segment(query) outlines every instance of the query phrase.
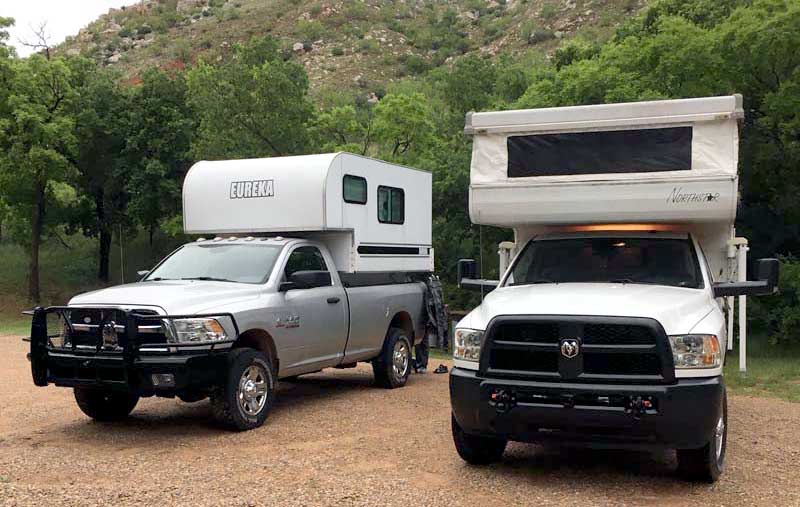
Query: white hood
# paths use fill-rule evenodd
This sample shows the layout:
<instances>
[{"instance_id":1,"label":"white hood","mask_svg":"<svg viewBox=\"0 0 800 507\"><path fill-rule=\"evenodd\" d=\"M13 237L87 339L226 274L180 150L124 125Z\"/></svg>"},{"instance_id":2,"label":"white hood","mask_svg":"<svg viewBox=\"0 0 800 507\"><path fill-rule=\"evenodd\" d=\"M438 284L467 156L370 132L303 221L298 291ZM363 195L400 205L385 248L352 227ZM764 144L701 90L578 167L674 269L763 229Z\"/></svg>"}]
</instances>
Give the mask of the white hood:
<instances>
[{"instance_id":1,"label":"white hood","mask_svg":"<svg viewBox=\"0 0 800 507\"><path fill-rule=\"evenodd\" d=\"M687 333L713 309L714 302L704 290L654 285L599 283L562 283L513 286L500 288L487 295L482 304L465 317L457 326L481 330L485 330L488 323L493 317L500 315L580 315L654 318L659 321L669 335Z\"/></svg>"},{"instance_id":2,"label":"white hood","mask_svg":"<svg viewBox=\"0 0 800 507\"><path fill-rule=\"evenodd\" d=\"M81 294L72 298L69 305L109 305L132 306L153 306L161 308L169 315L184 315L212 311L226 305L256 298L259 296L261 286L240 283L190 280L182 281L171 280L163 281L141 282L116 286Z\"/></svg>"}]
</instances>

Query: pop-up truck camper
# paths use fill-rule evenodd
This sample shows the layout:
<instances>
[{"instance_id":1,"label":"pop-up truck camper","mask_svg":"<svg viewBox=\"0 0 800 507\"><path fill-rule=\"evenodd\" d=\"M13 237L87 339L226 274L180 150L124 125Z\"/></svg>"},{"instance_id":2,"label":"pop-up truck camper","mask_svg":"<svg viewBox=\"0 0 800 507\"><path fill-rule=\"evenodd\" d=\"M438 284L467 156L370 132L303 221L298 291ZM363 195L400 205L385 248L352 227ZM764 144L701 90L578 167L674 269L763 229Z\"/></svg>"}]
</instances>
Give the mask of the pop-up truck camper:
<instances>
[{"instance_id":1,"label":"pop-up truck camper","mask_svg":"<svg viewBox=\"0 0 800 507\"><path fill-rule=\"evenodd\" d=\"M77 403L88 416L104 421L127 417L141 396L175 396L190 402L210 397L214 415L228 427L241 430L262 425L273 401L276 381L332 367L352 367L362 361L371 361L377 385L390 388L404 386L411 369L412 348L435 326L437 309L427 293L436 290L431 241L431 173L344 153L263 159L199 162L188 171L183 188L184 232L203 236L177 249L136 282L75 296L67 306L35 309L33 316L30 359L35 384L73 387Z\"/></svg>"},{"instance_id":2,"label":"pop-up truck camper","mask_svg":"<svg viewBox=\"0 0 800 507\"><path fill-rule=\"evenodd\" d=\"M726 350L733 341L733 296L741 296L740 345L744 365L744 296L774 292L780 267L774 258L757 262L757 281L745 281L747 241L736 237L738 122L743 116L740 96L467 114L466 131L473 139L469 197L470 218L476 224L513 228L514 242L501 244L501 281L481 280L474 260L459 262L461 285L489 292L481 304L455 326L454 368L450 378L453 438L459 454L470 463L485 463L500 460L508 440L528 442L546 440L585 445L676 449L680 471L692 479L716 481L724 466L727 431L727 404L722 372Z\"/></svg>"}]
</instances>

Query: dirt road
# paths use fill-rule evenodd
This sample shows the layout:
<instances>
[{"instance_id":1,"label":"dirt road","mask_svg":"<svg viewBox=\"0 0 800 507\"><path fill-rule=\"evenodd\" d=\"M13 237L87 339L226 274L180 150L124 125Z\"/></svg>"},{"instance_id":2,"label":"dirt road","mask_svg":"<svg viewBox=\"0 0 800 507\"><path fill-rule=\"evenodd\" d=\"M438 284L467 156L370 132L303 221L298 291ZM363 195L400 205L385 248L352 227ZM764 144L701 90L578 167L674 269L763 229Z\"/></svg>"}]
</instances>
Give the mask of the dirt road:
<instances>
[{"instance_id":1,"label":"dirt road","mask_svg":"<svg viewBox=\"0 0 800 507\"><path fill-rule=\"evenodd\" d=\"M464 464L455 453L450 437L447 375L412 376L406 388L390 391L373 388L369 366L309 376L294 384L281 383L275 408L264 427L247 433L228 433L210 423L208 402L189 404L167 399L143 399L128 422L104 425L87 419L75 406L70 389L33 387L23 344L16 338L0 336L0 505L101 505L350 506L502 506L525 505L589 506L593 505L664 506L800 506L800 404L731 396L728 468L722 480L713 486L688 484L674 477L674 455L623 452L571 451L512 443L502 464L478 469Z\"/></svg>"}]
</instances>

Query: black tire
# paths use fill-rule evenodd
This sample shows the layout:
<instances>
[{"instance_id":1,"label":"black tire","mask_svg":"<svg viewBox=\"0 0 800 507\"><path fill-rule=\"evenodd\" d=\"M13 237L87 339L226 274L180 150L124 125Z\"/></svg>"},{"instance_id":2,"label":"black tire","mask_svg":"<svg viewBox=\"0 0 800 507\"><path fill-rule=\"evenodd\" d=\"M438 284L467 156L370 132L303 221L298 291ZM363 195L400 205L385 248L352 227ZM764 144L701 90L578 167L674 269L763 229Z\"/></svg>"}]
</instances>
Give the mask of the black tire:
<instances>
[{"instance_id":1,"label":"black tire","mask_svg":"<svg viewBox=\"0 0 800 507\"><path fill-rule=\"evenodd\" d=\"M462 459L468 463L474 465L486 465L500 461L507 445L508 441L504 439L478 436L466 434L458 424L454 416L451 413L451 423L453 439L457 452Z\"/></svg>"},{"instance_id":2,"label":"black tire","mask_svg":"<svg viewBox=\"0 0 800 507\"><path fill-rule=\"evenodd\" d=\"M390 328L385 339L381 353L372 363L375 381L377 386L389 389L403 387L406 383L411 370L411 362L412 362L410 341L403 330L398 328ZM398 354L403 354L406 360L402 361L399 358L396 365L395 358L396 347Z\"/></svg>"},{"instance_id":3,"label":"black tire","mask_svg":"<svg viewBox=\"0 0 800 507\"><path fill-rule=\"evenodd\" d=\"M211 398L212 412L216 420L226 428L236 431L243 431L257 428L264 423L273 404L275 395L275 380L276 376L273 363L267 355L254 349L246 348L239 348L231 350L227 359L228 367L223 385L213 391ZM245 378L246 372L251 374ZM253 381L248 386L248 380Z\"/></svg>"},{"instance_id":4,"label":"black tire","mask_svg":"<svg viewBox=\"0 0 800 507\"><path fill-rule=\"evenodd\" d=\"M80 387L74 387L74 396L78 406L86 415L95 420L104 422L119 421L124 419L130 414L137 404L139 400L139 396L124 392Z\"/></svg>"},{"instance_id":5,"label":"black tire","mask_svg":"<svg viewBox=\"0 0 800 507\"><path fill-rule=\"evenodd\" d=\"M677 449L678 473L687 480L695 482L702 482L713 483L717 481L724 470L728 431L727 422L727 396L723 393L722 418L721 452L717 455L716 444L716 433L706 445L698 449Z\"/></svg>"}]
</instances>

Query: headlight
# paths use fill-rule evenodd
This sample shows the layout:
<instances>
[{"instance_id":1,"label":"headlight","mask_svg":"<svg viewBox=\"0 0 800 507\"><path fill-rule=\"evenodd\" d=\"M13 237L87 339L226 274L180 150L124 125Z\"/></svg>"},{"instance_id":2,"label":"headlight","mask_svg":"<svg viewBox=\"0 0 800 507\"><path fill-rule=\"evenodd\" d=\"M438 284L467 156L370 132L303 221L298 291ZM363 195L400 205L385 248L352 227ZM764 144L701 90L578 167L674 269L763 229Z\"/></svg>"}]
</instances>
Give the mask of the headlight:
<instances>
[{"instance_id":1,"label":"headlight","mask_svg":"<svg viewBox=\"0 0 800 507\"><path fill-rule=\"evenodd\" d=\"M483 332L470 329L456 329L454 339L454 350L453 355L454 359L479 362Z\"/></svg>"},{"instance_id":2,"label":"headlight","mask_svg":"<svg viewBox=\"0 0 800 507\"><path fill-rule=\"evenodd\" d=\"M224 328L219 322L218 318L188 318L184 319L180 319L164 320L165 333L168 343L186 343L217 342L227 340L228 336Z\"/></svg>"},{"instance_id":3,"label":"headlight","mask_svg":"<svg viewBox=\"0 0 800 507\"><path fill-rule=\"evenodd\" d=\"M669 339L673 354L675 369L712 368L720 366L721 362L720 346L716 335L701 335L687 335L669 336Z\"/></svg>"}]
</instances>

